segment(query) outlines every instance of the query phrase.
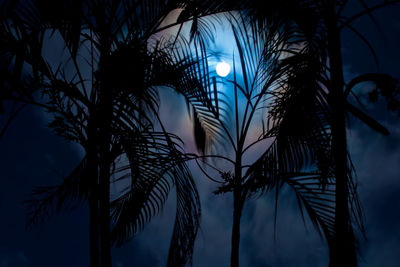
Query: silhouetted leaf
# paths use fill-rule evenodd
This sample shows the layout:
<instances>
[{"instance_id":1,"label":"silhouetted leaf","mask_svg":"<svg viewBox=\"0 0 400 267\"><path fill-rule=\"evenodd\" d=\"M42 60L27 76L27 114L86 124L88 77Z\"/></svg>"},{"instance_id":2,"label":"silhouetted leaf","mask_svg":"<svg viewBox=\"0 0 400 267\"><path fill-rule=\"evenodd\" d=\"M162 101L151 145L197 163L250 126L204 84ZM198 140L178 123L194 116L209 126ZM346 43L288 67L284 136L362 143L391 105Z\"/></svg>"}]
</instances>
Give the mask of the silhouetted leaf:
<instances>
[{"instance_id":1,"label":"silhouetted leaf","mask_svg":"<svg viewBox=\"0 0 400 267\"><path fill-rule=\"evenodd\" d=\"M356 107L349 103L346 103L346 107L349 112L353 115L359 119L367 125L372 129L384 135L389 135L389 131L379 123L375 120L362 111Z\"/></svg>"},{"instance_id":2,"label":"silhouetted leaf","mask_svg":"<svg viewBox=\"0 0 400 267\"><path fill-rule=\"evenodd\" d=\"M76 208L76 206L68 206L79 199L81 201L87 199L89 192L89 185L87 167L87 161L86 156L71 173L70 175L64 178L62 184L58 186L42 187L35 189L30 200L26 200L24 203L29 210L27 214L28 219L27 224L29 226L46 221L54 213L67 208Z\"/></svg>"}]
</instances>

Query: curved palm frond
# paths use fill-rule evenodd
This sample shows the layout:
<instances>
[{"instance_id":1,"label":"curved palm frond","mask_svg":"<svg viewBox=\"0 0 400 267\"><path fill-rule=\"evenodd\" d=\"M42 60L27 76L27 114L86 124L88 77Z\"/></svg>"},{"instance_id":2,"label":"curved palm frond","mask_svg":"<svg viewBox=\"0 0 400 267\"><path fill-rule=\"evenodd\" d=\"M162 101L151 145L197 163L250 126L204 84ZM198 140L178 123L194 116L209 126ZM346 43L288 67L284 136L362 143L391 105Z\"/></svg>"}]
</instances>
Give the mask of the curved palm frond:
<instances>
[{"instance_id":1,"label":"curved palm frond","mask_svg":"<svg viewBox=\"0 0 400 267\"><path fill-rule=\"evenodd\" d=\"M369 92L368 93L368 97L371 102L376 102L380 96L386 100L387 104L387 109L391 111L397 111L400 115L400 90L399 81L390 75L383 73L366 73L368 74L363 74L354 78L347 84L344 92L344 96L347 97L350 95L354 96L358 102L360 102L354 92L356 86L365 83L373 83L376 87ZM388 131L377 131L384 134ZM350 109L349 112L354 114ZM382 128L383 127L377 127Z\"/></svg>"},{"instance_id":2,"label":"curved palm frond","mask_svg":"<svg viewBox=\"0 0 400 267\"><path fill-rule=\"evenodd\" d=\"M172 185L175 185L177 197L177 207L175 224L170 247L168 266L182 266L191 261L195 239L199 225L200 209L199 197L192 177L184 162L185 158L177 148L176 137L162 132L158 133L154 132L147 135L142 133L135 137L129 135L124 146L130 165L129 167L122 167L117 170L119 176L118 181L128 180L126 187L120 191L123 193L112 202L112 216L113 226L111 234L117 245L121 245L132 237L137 232L142 229L147 222L162 209ZM129 140L133 137L137 140Z\"/></svg>"},{"instance_id":3,"label":"curved palm frond","mask_svg":"<svg viewBox=\"0 0 400 267\"><path fill-rule=\"evenodd\" d=\"M335 225L336 211L336 197L335 199L336 186L335 179L329 178L327 182L321 184L321 178L319 173L305 173L288 174L282 174L282 186L285 185L289 186L293 191L295 193L304 224L306 224L304 216L304 210L305 210L313 225L321 237L325 238L330 246L334 246L336 231ZM351 216L361 232L361 233L365 234L363 223L363 216L358 198L357 192L354 183L349 183L350 193L349 204L351 211ZM277 211L275 211L275 216L277 216ZM277 186L275 189L279 190Z\"/></svg>"},{"instance_id":4,"label":"curved palm frond","mask_svg":"<svg viewBox=\"0 0 400 267\"><path fill-rule=\"evenodd\" d=\"M27 217L28 217L27 224L29 226L46 221L50 217L56 212L58 212L63 209L73 209L77 207L76 205L70 206L71 202L80 201L84 200L88 197L89 191L89 185L87 181L87 160L86 156L68 176L64 178L61 185L48 187L49 186L41 187L35 189L30 200L24 201L24 205L28 208Z\"/></svg>"},{"instance_id":5,"label":"curved palm frond","mask_svg":"<svg viewBox=\"0 0 400 267\"><path fill-rule=\"evenodd\" d=\"M193 178L192 178L188 169L183 163L176 165L172 172L177 193L177 209L175 222L169 253L167 266L171 267L178 266L186 266L187 264L192 265L192 258L195 240L200 222L200 202Z\"/></svg>"},{"instance_id":6,"label":"curved palm frond","mask_svg":"<svg viewBox=\"0 0 400 267\"><path fill-rule=\"evenodd\" d=\"M331 220L334 220L334 212L329 205L334 204L334 199L330 199L327 204L322 196L329 195L332 185L334 185L332 161L330 151L330 110L327 101L326 89L323 84L325 79L318 61L312 57L302 53L298 53L281 61L282 67L287 70L285 82L279 89L271 92L272 102L269 106L270 110L267 120L267 129L261 138L276 138L264 153L247 171L245 175L247 188L250 192L267 191L274 189L278 198L280 186L286 184L293 188L299 201L300 209L305 208L317 229L321 227L328 241L332 238ZM324 208L330 209L328 214L322 214Z\"/></svg>"},{"instance_id":7,"label":"curved palm frond","mask_svg":"<svg viewBox=\"0 0 400 267\"><path fill-rule=\"evenodd\" d=\"M304 222L303 208L306 210L309 217L314 226L321 236L321 229L329 244L331 243L335 234L335 185L333 181L326 183L323 189L319 179L321 179L318 175L302 176L285 179L285 184L289 185L293 190L295 192L301 214Z\"/></svg>"},{"instance_id":8,"label":"curved palm frond","mask_svg":"<svg viewBox=\"0 0 400 267\"><path fill-rule=\"evenodd\" d=\"M347 111L359 119L372 129L379 133L383 135L389 135L389 131L387 129L374 119L372 118L364 112L353 105L347 102L346 105L346 107Z\"/></svg>"},{"instance_id":9,"label":"curved palm frond","mask_svg":"<svg viewBox=\"0 0 400 267\"><path fill-rule=\"evenodd\" d=\"M211 74L209 68L209 56L207 50L207 45L205 41L201 39L194 41L193 46L181 36L175 48L171 50L171 57L175 64L182 66L181 76L171 85L176 91L184 96L188 106L188 110L191 114L194 121L194 128L195 140L198 147L203 153L207 148L211 148L214 142L220 142L227 137L223 134L227 132L224 128L229 122L227 99L223 92L219 90L215 75Z\"/></svg>"}]
</instances>

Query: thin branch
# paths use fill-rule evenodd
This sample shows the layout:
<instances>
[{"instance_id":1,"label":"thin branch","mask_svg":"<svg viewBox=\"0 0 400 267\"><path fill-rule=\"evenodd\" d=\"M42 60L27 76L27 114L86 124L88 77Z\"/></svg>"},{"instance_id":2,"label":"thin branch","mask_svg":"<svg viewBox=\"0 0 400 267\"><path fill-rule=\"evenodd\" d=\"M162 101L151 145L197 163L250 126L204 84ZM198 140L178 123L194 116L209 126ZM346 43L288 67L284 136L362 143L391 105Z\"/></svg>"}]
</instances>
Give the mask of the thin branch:
<instances>
[{"instance_id":1,"label":"thin branch","mask_svg":"<svg viewBox=\"0 0 400 267\"><path fill-rule=\"evenodd\" d=\"M339 26L339 30L341 30L345 27L347 26L354 21L363 16L369 14L374 11L384 7L398 3L400 3L400 0L394 0L390 1L386 1L380 4L373 6L368 9L361 12L348 19L343 23L340 25Z\"/></svg>"},{"instance_id":2,"label":"thin branch","mask_svg":"<svg viewBox=\"0 0 400 267\"><path fill-rule=\"evenodd\" d=\"M195 159L195 161L197 165L206 177L212 181L218 183L222 184L223 182L217 180L211 177L201 166L198 161L198 159ZM205 163L204 160L203 163Z\"/></svg>"}]
</instances>

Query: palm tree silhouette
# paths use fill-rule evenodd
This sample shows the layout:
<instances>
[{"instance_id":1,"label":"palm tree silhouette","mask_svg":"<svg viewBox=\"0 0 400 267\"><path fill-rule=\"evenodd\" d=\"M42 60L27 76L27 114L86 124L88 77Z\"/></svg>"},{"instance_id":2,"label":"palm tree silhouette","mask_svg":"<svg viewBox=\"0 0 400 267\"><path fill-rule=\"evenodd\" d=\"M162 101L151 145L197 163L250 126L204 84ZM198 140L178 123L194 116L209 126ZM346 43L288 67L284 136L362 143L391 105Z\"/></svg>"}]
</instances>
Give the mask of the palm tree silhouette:
<instances>
[{"instance_id":1,"label":"palm tree silhouette","mask_svg":"<svg viewBox=\"0 0 400 267\"><path fill-rule=\"evenodd\" d=\"M281 28L289 32L294 32L298 35L292 42L297 43L301 54L293 58L298 60L292 60L293 72L287 76L293 80L293 76L299 76L298 66L301 61L307 66L314 66L313 75L304 76L308 71L302 73L292 85L297 90L301 91L301 87L313 85L320 87L318 99L323 106L326 114L321 117L322 121L314 126L319 133L328 133L328 149L325 149L329 160L316 162L324 176L330 174L332 179L319 179L318 184L324 189L320 192L327 198L315 197L322 202L317 205L304 204L313 221L320 225L327 239L330 251L330 266L357 266L356 242L352 223L356 222L363 233L363 227L360 206L358 202L352 172L354 172L347 150L346 137L346 118L350 113L381 134L387 135L388 131L376 121L354 105L350 103L348 98L355 85L364 82L374 82L378 87L370 93L370 97L373 101L379 93L388 100L388 109L399 110L399 103L394 96L398 95L397 82L391 76L380 73L365 74L355 78L346 85L343 73L341 38L341 31L346 28L350 29L372 50L372 54L376 57L371 44L350 24L362 16L370 16L374 22L373 11L400 2L398 1L385 1L369 6L363 1L359 1L363 7L360 12L348 17L343 15L344 8L352 1L293 1L289 0L271 3L266 10L259 1L201 1L203 2L192 1L186 6L190 9L185 12L186 18L200 21L202 17L212 13L244 8L248 19L248 23L262 25L269 31L269 23L281 23ZM264 173L268 170L262 165L271 167L269 152L268 150L251 169L254 176L267 177ZM291 155L281 151L277 155L292 157L295 161L307 155L301 145L290 149ZM284 167L284 172L279 173L283 181L287 181L288 174ZM286 111L277 105L276 109L281 110L280 115L285 115ZM291 140L286 137L285 141L289 149ZM305 200L304 195L297 193L301 200ZM281 129L284 124L282 118L276 117L273 119L282 120ZM288 101L280 101L288 107ZM330 171L326 167L326 163L332 167ZM193 28L200 23L193 23ZM300 189L300 184L293 184ZM233 260L235 267L238 260ZM328 184L333 188L325 188ZM314 79L311 84L309 78Z\"/></svg>"},{"instance_id":2,"label":"palm tree silhouette","mask_svg":"<svg viewBox=\"0 0 400 267\"><path fill-rule=\"evenodd\" d=\"M55 210L65 207L69 200L83 199L89 201L90 243L90 266L111 266L111 240L120 245L138 231L161 209L172 185L176 185L177 201L177 212L168 261L168 266L182 266L191 261L195 237L199 224L200 209L197 191L180 149L181 141L177 136L166 132L157 114L158 102L156 86L178 86L185 69L194 63L184 60L175 64L159 45L149 46L148 41L154 34L163 30L159 26L175 4L162 1L145 1L139 2L121 1L25 1L20 3L13 2L8 7L9 13L2 23L2 43L8 59L17 58L12 64L14 76L21 76L23 66L31 68L26 74L29 78L17 80L11 73L4 77L3 83L10 86L10 94L3 97L25 104L34 104L44 108L55 117L49 125L59 136L79 144L85 149L85 155L82 161L60 186L39 188L34 193L34 198L28 201L30 224L46 219ZM55 42L54 47L64 47L65 51L60 58L49 57L43 49L47 42ZM112 176L123 187L114 199L110 199L110 186ZM121 156L129 162L126 166L114 165ZM41 102L31 95L38 90L44 97ZM19 43L22 48L14 53L12 43ZM22 89L28 89L22 94L16 94Z\"/></svg>"},{"instance_id":3,"label":"palm tree silhouette","mask_svg":"<svg viewBox=\"0 0 400 267\"><path fill-rule=\"evenodd\" d=\"M208 178L221 184L215 194L233 193L233 214L231 266L239 266L240 219L246 200L265 191L276 189L277 195L282 184L290 186L296 193L300 205L304 206L317 228L321 227L326 235L331 234L329 221L334 219L333 207L334 201L322 198L330 195L329 189L335 185L330 176L329 132L328 115L326 108L326 95L317 84L318 69L316 64L308 64L306 55L295 50L291 51L290 57L283 59L291 48L289 44L293 36L280 28L279 24L269 23L269 31L262 31L256 24L246 27L245 18L237 14L229 17L232 21L232 30L237 48L233 57L233 77L226 82L234 93L232 101L222 90L217 88L219 83L213 73L208 72L208 59L205 42L200 35L198 41L200 45L194 47L195 52L189 50L187 54L203 54L203 63L187 71L189 77L200 75L204 91L208 91L214 107L208 108L189 92L183 94L192 105L195 139L199 149L204 155L192 155L196 160L210 166L218 172L220 176L217 180L199 164L200 168ZM258 160L251 161L249 154L251 148L262 145L267 140L273 140ZM225 144L222 148L229 146L234 153L230 157L228 152L221 153L221 142ZM211 158L225 162L225 165L219 166L205 160ZM179 59L182 55L177 53L175 57ZM328 207L328 212L322 213ZM250 136L258 135L255 139Z\"/></svg>"},{"instance_id":4,"label":"palm tree silhouette","mask_svg":"<svg viewBox=\"0 0 400 267\"><path fill-rule=\"evenodd\" d=\"M328 239L330 251L330 266L357 266L356 242L351 218L354 209L352 202L356 193L352 174L353 170L347 149L346 126L346 118L350 113L378 132L385 135L389 133L385 128L358 108L349 102L348 97L353 85L363 81L372 81L381 87L383 91L391 90L384 85L393 85L393 78L384 74L370 74L357 77L346 85L344 80L341 41L341 29L347 27L369 44L358 31L351 26L352 21L362 15L372 15L373 10L395 3L395 1L382 3L369 7L363 2L364 10L350 18L343 17L342 12L349 1L324 1L320 3L299 3L294 7L298 13L293 13L293 21L299 25L299 31L304 33L305 46L303 50L318 54L324 76L319 79L327 91L328 96L327 101L330 111L331 151L332 155L333 175L335 179L335 206L334 235ZM307 21L299 17L301 13L307 14ZM359 206L356 202L356 210ZM359 222L362 231L362 226Z\"/></svg>"}]
</instances>

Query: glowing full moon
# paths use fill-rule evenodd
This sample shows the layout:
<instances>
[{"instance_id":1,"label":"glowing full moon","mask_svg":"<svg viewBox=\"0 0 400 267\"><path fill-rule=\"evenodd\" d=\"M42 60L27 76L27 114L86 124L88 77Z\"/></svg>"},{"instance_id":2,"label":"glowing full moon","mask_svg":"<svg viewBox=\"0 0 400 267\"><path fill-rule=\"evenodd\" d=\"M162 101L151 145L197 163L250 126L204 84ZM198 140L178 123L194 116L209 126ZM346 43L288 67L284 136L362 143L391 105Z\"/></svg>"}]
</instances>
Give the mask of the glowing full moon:
<instances>
[{"instance_id":1,"label":"glowing full moon","mask_svg":"<svg viewBox=\"0 0 400 267\"><path fill-rule=\"evenodd\" d=\"M222 77L226 77L230 72L230 65L228 63L224 62L221 62L217 64L216 69L217 74Z\"/></svg>"}]
</instances>

